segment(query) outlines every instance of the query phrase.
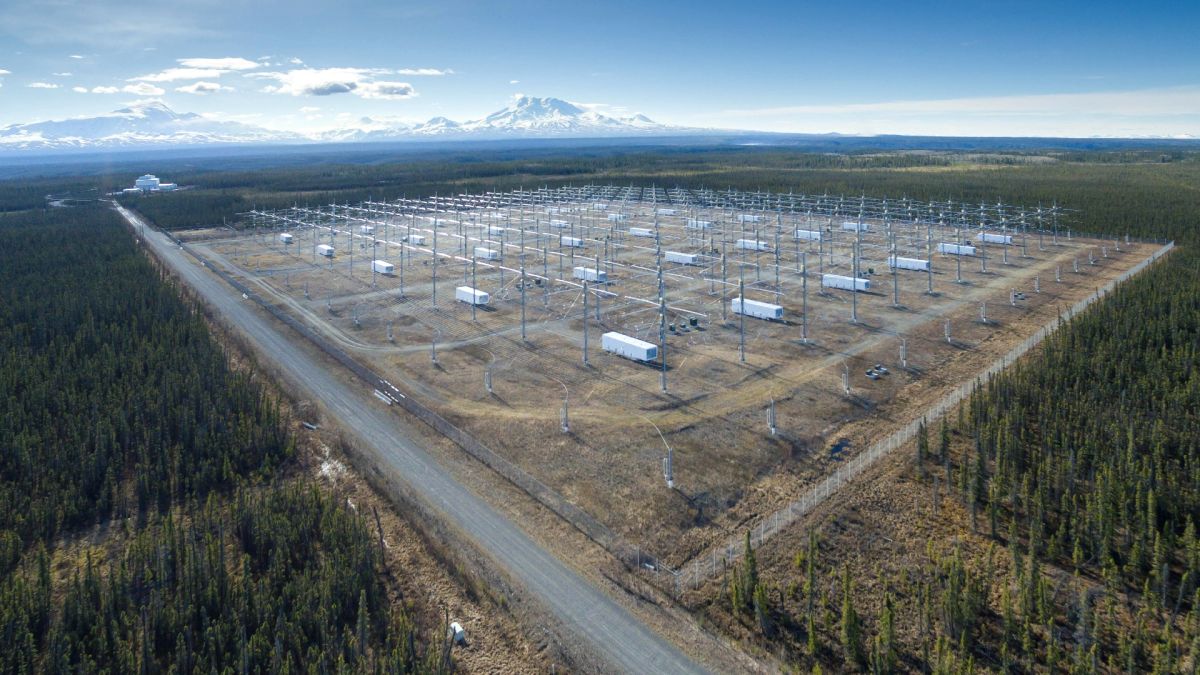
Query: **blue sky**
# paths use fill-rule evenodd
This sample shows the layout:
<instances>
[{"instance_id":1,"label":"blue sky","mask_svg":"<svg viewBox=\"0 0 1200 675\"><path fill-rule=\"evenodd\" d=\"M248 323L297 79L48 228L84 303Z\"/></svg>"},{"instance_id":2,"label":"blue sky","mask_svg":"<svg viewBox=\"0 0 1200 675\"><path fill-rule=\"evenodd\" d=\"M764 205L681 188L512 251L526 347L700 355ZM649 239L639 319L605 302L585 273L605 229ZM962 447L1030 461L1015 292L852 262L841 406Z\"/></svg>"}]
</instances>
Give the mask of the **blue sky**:
<instances>
[{"instance_id":1,"label":"blue sky","mask_svg":"<svg viewBox=\"0 0 1200 675\"><path fill-rule=\"evenodd\" d=\"M937 134L941 135L1200 136L1200 2L1156 3L1076 2L859 2L850 4L790 2L555 2L527 0L494 3L454 0L423 2L201 1L145 3L71 0L3 2L0 18L0 125L101 113L136 99L159 98L178 110L279 128L314 130L341 126L360 119L422 121L439 114L459 120L480 117L503 106L517 93L558 97L620 114L640 112L660 121L695 126L805 132Z\"/></svg>"}]
</instances>

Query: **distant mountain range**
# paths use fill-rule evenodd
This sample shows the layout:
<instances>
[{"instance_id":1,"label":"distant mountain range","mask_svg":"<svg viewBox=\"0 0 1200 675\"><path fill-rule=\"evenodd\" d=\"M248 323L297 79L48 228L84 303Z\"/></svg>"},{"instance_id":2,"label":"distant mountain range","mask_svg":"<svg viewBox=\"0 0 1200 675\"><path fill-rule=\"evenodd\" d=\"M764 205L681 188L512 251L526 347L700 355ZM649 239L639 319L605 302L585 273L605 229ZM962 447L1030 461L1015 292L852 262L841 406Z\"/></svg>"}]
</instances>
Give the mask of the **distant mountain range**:
<instances>
[{"instance_id":1,"label":"distant mountain range","mask_svg":"<svg viewBox=\"0 0 1200 675\"><path fill-rule=\"evenodd\" d=\"M365 118L346 128L309 135L268 129L243 123L212 120L193 113L177 113L162 102L141 103L100 116L11 125L0 129L0 152L135 149L241 144L282 144L424 140L487 140L521 138L541 138L640 137L694 134L708 131L656 123L643 115L615 117L589 110L560 99L522 96L508 106L481 119L459 122L439 116L417 125L392 125Z\"/></svg>"}]
</instances>

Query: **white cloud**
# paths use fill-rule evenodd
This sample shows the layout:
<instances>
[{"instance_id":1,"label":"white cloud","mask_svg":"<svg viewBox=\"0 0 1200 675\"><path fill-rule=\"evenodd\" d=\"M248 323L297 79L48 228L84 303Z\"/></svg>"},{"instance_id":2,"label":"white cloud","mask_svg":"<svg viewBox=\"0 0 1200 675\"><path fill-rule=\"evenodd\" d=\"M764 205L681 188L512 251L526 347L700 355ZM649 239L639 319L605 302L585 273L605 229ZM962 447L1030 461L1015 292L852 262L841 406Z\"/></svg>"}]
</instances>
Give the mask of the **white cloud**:
<instances>
[{"instance_id":1,"label":"white cloud","mask_svg":"<svg viewBox=\"0 0 1200 675\"><path fill-rule=\"evenodd\" d=\"M278 84L265 87L264 92L296 96L326 96L351 93L366 99L398 100L415 96L416 92L410 84L403 82L384 81L375 79L392 71L384 69L350 68L304 68L281 72L248 73L248 77L273 80Z\"/></svg>"},{"instance_id":2,"label":"white cloud","mask_svg":"<svg viewBox=\"0 0 1200 675\"><path fill-rule=\"evenodd\" d=\"M357 68L335 68L313 69L306 68L280 72L251 73L247 76L275 80L279 85L266 87L266 92L299 96L304 95L323 96L351 92L358 88L360 84L381 71Z\"/></svg>"},{"instance_id":3,"label":"white cloud","mask_svg":"<svg viewBox=\"0 0 1200 675\"><path fill-rule=\"evenodd\" d=\"M510 80L509 83L511 85L515 85L520 83L520 80L512 79L514 80Z\"/></svg>"},{"instance_id":4,"label":"white cloud","mask_svg":"<svg viewBox=\"0 0 1200 675\"><path fill-rule=\"evenodd\" d=\"M454 74L453 69L418 68L404 68L392 71L393 74L412 76L441 76Z\"/></svg>"},{"instance_id":5,"label":"white cloud","mask_svg":"<svg viewBox=\"0 0 1200 675\"><path fill-rule=\"evenodd\" d=\"M0 76L8 75L12 72L4 69L0 69Z\"/></svg>"},{"instance_id":6,"label":"white cloud","mask_svg":"<svg viewBox=\"0 0 1200 675\"><path fill-rule=\"evenodd\" d=\"M58 84L42 82L33 82L27 85L28 88L43 89L58 89L59 85Z\"/></svg>"},{"instance_id":7,"label":"white cloud","mask_svg":"<svg viewBox=\"0 0 1200 675\"><path fill-rule=\"evenodd\" d=\"M125 86L121 88L121 92L133 94L139 96L159 96L165 93L165 90L150 84L142 82Z\"/></svg>"},{"instance_id":8,"label":"white cloud","mask_svg":"<svg viewBox=\"0 0 1200 675\"><path fill-rule=\"evenodd\" d=\"M303 61L297 57L291 57L287 62L293 65L304 65Z\"/></svg>"},{"instance_id":9,"label":"white cloud","mask_svg":"<svg viewBox=\"0 0 1200 675\"><path fill-rule=\"evenodd\" d=\"M400 100L410 98L416 95L414 88L409 83L385 81L375 81L362 83L356 93L364 99L393 100Z\"/></svg>"},{"instance_id":10,"label":"white cloud","mask_svg":"<svg viewBox=\"0 0 1200 675\"><path fill-rule=\"evenodd\" d=\"M82 55L74 54L72 54L67 57L69 58L79 60L85 59L86 57Z\"/></svg>"},{"instance_id":11,"label":"white cloud","mask_svg":"<svg viewBox=\"0 0 1200 675\"><path fill-rule=\"evenodd\" d=\"M308 114L319 112L321 109L320 107L312 106L304 106L299 109L300 112Z\"/></svg>"},{"instance_id":12,"label":"white cloud","mask_svg":"<svg viewBox=\"0 0 1200 675\"><path fill-rule=\"evenodd\" d=\"M174 91L196 95L204 95L224 91L233 91L233 88L221 85L215 82L201 81L189 85L178 87Z\"/></svg>"},{"instance_id":13,"label":"white cloud","mask_svg":"<svg viewBox=\"0 0 1200 675\"><path fill-rule=\"evenodd\" d=\"M179 59L176 61L186 68L208 69L228 71L250 70L260 67L259 63L239 57L225 57L223 58L187 58Z\"/></svg>"},{"instance_id":14,"label":"white cloud","mask_svg":"<svg viewBox=\"0 0 1200 675\"><path fill-rule=\"evenodd\" d=\"M88 89L86 87L80 86L74 86L73 88L72 86L72 91L78 93L88 93Z\"/></svg>"},{"instance_id":15,"label":"white cloud","mask_svg":"<svg viewBox=\"0 0 1200 675\"><path fill-rule=\"evenodd\" d=\"M115 94L120 92L120 88L109 86L97 86L92 88L91 93L98 94Z\"/></svg>"},{"instance_id":16,"label":"white cloud","mask_svg":"<svg viewBox=\"0 0 1200 675\"><path fill-rule=\"evenodd\" d=\"M55 75L53 76L60 77L70 77L74 74L70 72L56 72L51 74Z\"/></svg>"},{"instance_id":17,"label":"white cloud","mask_svg":"<svg viewBox=\"0 0 1200 675\"><path fill-rule=\"evenodd\" d=\"M204 79L214 79L231 72L254 69L260 67L259 63L238 57L227 57L225 58L192 58L176 59L182 67L174 67L155 73L129 78L130 82L172 82L181 80Z\"/></svg>"},{"instance_id":18,"label":"white cloud","mask_svg":"<svg viewBox=\"0 0 1200 675\"><path fill-rule=\"evenodd\" d=\"M169 82L181 80L209 78L216 78L229 71L209 68L169 68L160 72L129 78L128 81L155 82Z\"/></svg>"}]
</instances>

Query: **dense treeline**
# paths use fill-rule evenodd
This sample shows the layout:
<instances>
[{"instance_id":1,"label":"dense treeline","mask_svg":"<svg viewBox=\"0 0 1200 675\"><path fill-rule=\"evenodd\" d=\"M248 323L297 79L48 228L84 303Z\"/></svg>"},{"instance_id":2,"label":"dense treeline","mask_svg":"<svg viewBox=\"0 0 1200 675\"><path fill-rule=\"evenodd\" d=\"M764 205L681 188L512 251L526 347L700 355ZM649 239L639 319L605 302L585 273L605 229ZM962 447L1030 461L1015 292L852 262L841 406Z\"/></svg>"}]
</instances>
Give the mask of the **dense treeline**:
<instances>
[{"instance_id":1,"label":"dense treeline","mask_svg":"<svg viewBox=\"0 0 1200 675\"><path fill-rule=\"evenodd\" d=\"M210 339L202 317L183 301L174 287L164 282L109 209L61 210L42 217L50 223L0 226L0 445L0 531L25 541L52 538L59 530L151 508L164 508L181 497L199 494L284 460L290 451L275 407L244 373L230 372L222 349ZM61 222L86 212L88 224ZM12 562L11 554L0 559L0 573Z\"/></svg>"},{"instance_id":2,"label":"dense treeline","mask_svg":"<svg viewBox=\"0 0 1200 675\"><path fill-rule=\"evenodd\" d=\"M420 654L415 627L401 609L393 609L377 574L381 552L362 519L313 488L293 485L274 491L239 492L230 503L210 499L206 505L168 512L137 531L113 560L104 564L88 556L62 585L61 600L53 598L47 553L40 549L31 568L0 585L0 632L7 638L0 662L2 672L61 672L107 670L115 672L210 672L236 669L240 672L438 672L447 661L446 645Z\"/></svg>"},{"instance_id":3,"label":"dense treeline","mask_svg":"<svg viewBox=\"0 0 1200 675\"><path fill-rule=\"evenodd\" d=\"M10 213L0 217L0 642L0 672L223 672L354 671L431 672L449 665L446 644L426 648L402 602L393 602L383 581L380 541L360 517L284 471L293 447L274 403L247 373L233 371L199 314L151 264L111 210L97 207Z\"/></svg>"}]
</instances>

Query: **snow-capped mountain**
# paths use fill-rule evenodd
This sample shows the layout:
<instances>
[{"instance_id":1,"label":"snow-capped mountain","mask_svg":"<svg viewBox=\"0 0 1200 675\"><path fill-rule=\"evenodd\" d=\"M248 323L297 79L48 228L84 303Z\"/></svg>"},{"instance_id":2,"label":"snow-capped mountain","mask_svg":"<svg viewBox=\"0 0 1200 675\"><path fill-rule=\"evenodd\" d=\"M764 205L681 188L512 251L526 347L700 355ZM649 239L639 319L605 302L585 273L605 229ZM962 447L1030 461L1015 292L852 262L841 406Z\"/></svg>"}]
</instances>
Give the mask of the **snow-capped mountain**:
<instances>
[{"instance_id":1,"label":"snow-capped mountain","mask_svg":"<svg viewBox=\"0 0 1200 675\"><path fill-rule=\"evenodd\" d=\"M275 131L236 122L212 120L193 113L177 113L161 102L138 103L100 116L11 125L0 129L0 149L9 150L37 149L42 150L95 149L206 145L215 144L300 142L308 139L292 133Z\"/></svg>"},{"instance_id":2,"label":"snow-capped mountain","mask_svg":"<svg viewBox=\"0 0 1200 675\"><path fill-rule=\"evenodd\" d=\"M441 139L466 139L604 137L659 135L695 131L658 123L640 114L628 117L612 117L560 99L520 96L508 106L481 119L459 122L443 117L436 117L415 126L400 126L389 129L375 129L356 135L354 140Z\"/></svg>"},{"instance_id":3,"label":"snow-capped mountain","mask_svg":"<svg viewBox=\"0 0 1200 675\"><path fill-rule=\"evenodd\" d=\"M126 149L232 144L277 144L422 140L483 140L513 138L573 138L647 136L689 133L700 131L657 123L640 114L627 117L609 116L560 99L521 96L506 107L481 119L459 122L440 116L415 125L384 122L363 118L339 128L308 135L275 130L237 122L213 120L193 113L178 113L159 101L140 103L100 116L11 125L0 129L0 152L36 150L48 151Z\"/></svg>"},{"instance_id":4,"label":"snow-capped mountain","mask_svg":"<svg viewBox=\"0 0 1200 675\"><path fill-rule=\"evenodd\" d=\"M480 120L464 123L463 129L472 133L490 132L508 135L518 134L562 136L606 135L657 132L673 129L667 125L658 124L643 115L627 117L614 117L605 115L556 98L540 98L521 96L510 105Z\"/></svg>"}]
</instances>

